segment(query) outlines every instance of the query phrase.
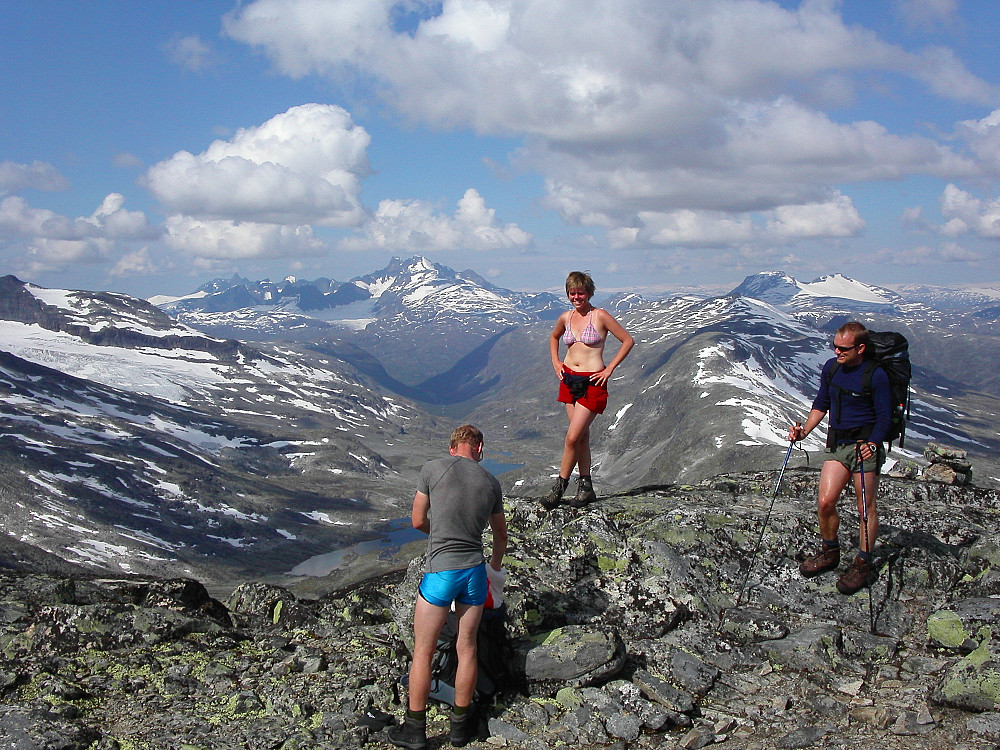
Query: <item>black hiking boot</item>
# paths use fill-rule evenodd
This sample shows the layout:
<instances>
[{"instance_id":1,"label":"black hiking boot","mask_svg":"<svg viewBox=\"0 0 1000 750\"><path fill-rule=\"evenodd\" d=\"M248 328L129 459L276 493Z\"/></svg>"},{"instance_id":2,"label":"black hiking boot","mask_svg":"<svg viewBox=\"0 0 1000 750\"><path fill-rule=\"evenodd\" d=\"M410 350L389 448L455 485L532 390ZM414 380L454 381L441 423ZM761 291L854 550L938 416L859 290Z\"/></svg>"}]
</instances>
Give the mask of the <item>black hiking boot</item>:
<instances>
[{"instance_id":1,"label":"black hiking boot","mask_svg":"<svg viewBox=\"0 0 1000 750\"><path fill-rule=\"evenodd\" d=\"M457 716L453 713L450 719L450 742L455 747L463 747L478 736L478 725L476 712L474 706L470 706L467 712L461 716Z\"/></svg>"},{"instance_id":2,"label":"black hiking boot","mask_svg":"<svg viewBox=\"0 0 1000 750\"><path fill-rule=\"evenodd\" d=\"M576 495L569 503L573 508L580 508L597 499L597 496L593 488L591 476L580 476L578 479L578 485Z\"/></svg>"},{"instance_id":3,"label":"black hiking boot","mask_svg":"<svg viewBox=\"0 0 1000 750\"><path fill-rule=\"evenodd\" d=\"M546 496L539 501L543 508L547 509L551 509L558 505L569 483L569 479L564 479L560 476L556 480L552 487Z\"/></svg>"},{"instance_id":4,"label":"black hiking boot","mask_svg":"<svg viewBox=\"0 0 1000 750\"><path fill-rule=\"evenodd\" d=\"M835 569L840 564L840 547L829 548L824 546L819 553L806 559L799 565L800 574L807 578L819 575L829 570Z\"/></svg>"},{"instance_id":5,"label":"black hiking boot","mask_svg":"<svg viewBox=\"0 0 1000 750\"><path fill-rule=\"evenodd\" d=\"M860 556L855 558L848 570L841 576L836 585L839 592L845 595L849 595L854 593L861 589L870 585L872 573L870 563L866 562Z\"/></svg>"},{"instance_id":6,"label":"black hiking boot","mask_svg":"<svg viewBox=\"0 0 1000 750\"><path fill-rule=\"evenodd\" d=\"M407 716L402 725L390 728L387 732L387 737L393 745L411 750L425 750L428 746L426 735L426 719L417 719Z\"/></svg>"}]
</instances>

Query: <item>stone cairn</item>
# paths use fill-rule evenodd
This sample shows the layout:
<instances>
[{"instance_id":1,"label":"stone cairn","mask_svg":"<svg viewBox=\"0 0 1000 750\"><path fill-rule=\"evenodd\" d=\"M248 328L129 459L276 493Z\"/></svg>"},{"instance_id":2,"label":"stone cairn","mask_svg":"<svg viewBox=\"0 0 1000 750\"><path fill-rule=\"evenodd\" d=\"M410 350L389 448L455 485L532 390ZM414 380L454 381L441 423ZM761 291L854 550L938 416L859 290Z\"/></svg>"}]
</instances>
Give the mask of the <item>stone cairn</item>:
<instances>
[{"instance_id":1,"label":"stone cairn","mask_svg":"<svg viewBox=\"0 0 1000 750\"><path fill-rule=\"evenodd\" d=\"M929 465L922 466L916 461L908 459L898 460L895 466L888 472L888 476L916 479L943 484L964 486L972 483L972 466L968 458L968 452L964 449L929 441L922 455Z\"/></svg>"}]
</instances>

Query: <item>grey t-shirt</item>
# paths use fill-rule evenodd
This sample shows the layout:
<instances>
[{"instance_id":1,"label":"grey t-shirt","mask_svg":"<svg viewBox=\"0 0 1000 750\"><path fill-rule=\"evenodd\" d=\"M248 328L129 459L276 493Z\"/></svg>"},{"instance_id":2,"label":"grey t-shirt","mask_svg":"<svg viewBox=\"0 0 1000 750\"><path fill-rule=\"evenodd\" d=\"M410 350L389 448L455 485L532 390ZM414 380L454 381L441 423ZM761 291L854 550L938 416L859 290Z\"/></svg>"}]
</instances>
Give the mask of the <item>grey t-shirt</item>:
<instances>
[{"instance_id":1,"label":"grey t-shirt","mask_svg":"<svg viewBox=\"0 0 1000 750\"><path fill-rule=\"evenodd\" d=\"M482 533L487 526L491 515L503 512L502 493L498 480L475 461L461 456L451 456L430 461L421 470L418 482L418 491L430 497L430 528L426 559L426 572L466 569L477 566L484 561Z\"/></svg>"}]
</instances>

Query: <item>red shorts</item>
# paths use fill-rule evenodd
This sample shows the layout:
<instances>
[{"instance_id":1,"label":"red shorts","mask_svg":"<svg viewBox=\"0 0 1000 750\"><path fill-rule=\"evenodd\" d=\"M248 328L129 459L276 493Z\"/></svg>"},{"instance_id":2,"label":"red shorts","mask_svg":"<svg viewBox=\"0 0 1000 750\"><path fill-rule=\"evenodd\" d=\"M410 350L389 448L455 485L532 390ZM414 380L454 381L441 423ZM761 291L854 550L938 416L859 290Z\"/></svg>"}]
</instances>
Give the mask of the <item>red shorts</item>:
<instances>
[{"instance_id":1,"label":"red shorts","mask_svg":"<svg viewBox=\"0 0 1000 750\"><path fill-rule=\"evenodd\" d=\"M574 396L565 380L560 380L558 401L566 404L577 403L597 414L602 414L607 405L608 393L606 385L598 386L591 382L587 386L586 393L581 396ZM564 368L564 375L586 377L596 373L581 373Z\"/></svg>"}]
</instances>

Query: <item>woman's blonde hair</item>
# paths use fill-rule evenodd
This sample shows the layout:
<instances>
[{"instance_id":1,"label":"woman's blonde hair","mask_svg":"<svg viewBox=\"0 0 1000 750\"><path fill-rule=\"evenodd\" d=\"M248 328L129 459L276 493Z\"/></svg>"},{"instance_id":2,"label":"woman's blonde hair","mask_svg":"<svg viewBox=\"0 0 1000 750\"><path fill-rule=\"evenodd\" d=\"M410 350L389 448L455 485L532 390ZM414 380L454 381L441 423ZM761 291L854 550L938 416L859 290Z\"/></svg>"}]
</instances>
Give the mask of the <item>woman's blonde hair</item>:
<instances>
[{"instance_id":1,"label":"woman's blonde hair","mask_svg":"<svg viewBox=\"0 0 1000 750\"><path fill-rule=\"evenodd\" d=\"M567 296L572 289L584 289L591 298L595 294L596 288L593 280L588 272L576 271L572 271L568 276L566 280L566 288Z\"/></svg>"}]
</instances>

